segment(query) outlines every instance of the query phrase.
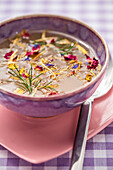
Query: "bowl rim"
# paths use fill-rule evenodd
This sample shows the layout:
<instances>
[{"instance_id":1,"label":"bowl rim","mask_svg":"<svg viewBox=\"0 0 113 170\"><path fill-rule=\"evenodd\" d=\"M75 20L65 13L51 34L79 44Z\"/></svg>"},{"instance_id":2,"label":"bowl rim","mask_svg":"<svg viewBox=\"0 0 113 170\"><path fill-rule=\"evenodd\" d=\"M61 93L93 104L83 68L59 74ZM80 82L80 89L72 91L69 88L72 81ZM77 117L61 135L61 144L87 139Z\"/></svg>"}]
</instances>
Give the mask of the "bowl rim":
<instances>
[{"instance_id":1,"label":"bowl rim","mask_svg":"<svg viewBox=\"0 0 113 170\"><path fill-rule=\"evenodd\" d=\"M98 75L90 82L83 85L75 90L72 90L63 94L57 95L46 96L42 96L36 97L38 96L23 95L17 94L8 90L7 90L2 87L0 87L0 92L1 92L9 96L15 97L17 98L21 98L26 100L41 101L58 100L65 98L67 98L81 92L85 90L94 84L104 73L108 64L109 58L109 50L106 42L100 33L90 26L84 22L80 20L73 18L61 15L51 14L26 14L28 15L23 15L15 17L13 17L1 22L0 25L0 27L8 23L18 20L30 18L39 17L51 17L58 18L71 21L79 24L82 25L92 31L101 41L104 47L106 56L106 60L104 65Z\"/></svg>"}]
</instances>

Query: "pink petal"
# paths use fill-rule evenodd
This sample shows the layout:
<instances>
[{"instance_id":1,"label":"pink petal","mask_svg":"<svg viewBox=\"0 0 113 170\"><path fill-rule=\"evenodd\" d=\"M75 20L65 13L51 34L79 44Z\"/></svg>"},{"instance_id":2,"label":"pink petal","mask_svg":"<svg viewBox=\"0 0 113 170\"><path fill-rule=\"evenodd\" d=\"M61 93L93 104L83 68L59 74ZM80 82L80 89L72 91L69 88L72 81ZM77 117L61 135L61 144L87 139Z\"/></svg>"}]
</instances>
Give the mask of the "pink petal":
<instances>
[{"instance_id":1,"label":"pink petal","mask_svg":"<svg viewBox=\"0 0 113 170\"><path fill-rule=\"evenodd\" d=\"M32 50L31 52L27 51L26 54L26 56L34 55L33 54Z\"/></svg>"},{"instance_id":2,"label":"pink petal","mask_svg":"<svg viewBox=\"0 0 113 170\"><path fill-rule=\"evenodd\" d=\"M29 36L30 36L28 32L22 32L21 35L22 37L29 38Z\"/></svg>"},{"instance_id":3,"label":"pink petal","mask_svg":"<svg viewBox=\"0 0 113 170\"><path fill-rule=\"evenodd\" d=\"M37 65L34 69L40 69L38 70L43 71L43 68L42 67Z\"/></svg>"},{"instance_id":4,"label":"pink petal","mask_svg":"<svg viewBox=\"0 0 113 170\"><path fill-rule=\"evenodd\" d=\"M77 56L75 56L71 54L67 55L69 56L64 56L64 58L66 61L69 60L77 60Z\"/></svg>"},{"instance_id":5,"label":"pink petal","mask_svg":"<svg viewBox=\"0 0 113 170\"><path fill-rule=\"evenodd\" d=\"M59 93L53 91L48 94L50 95L59 95Z\"/></svg>"},{"instance_id":6,"label":"pink petal","mask_svg":"<svg viewBox=\"0 0 113 170\"><path fill-rule=\"evenodd\" d=\"M22 73L22 75L25 79L26 78L28 77L24 74L26 73Z\"/></svg>"},{"instance_id":7,"label":"pink petal","mask_svg":"<svg viewBox=\"0 0 113 170\"><path fill-rule=\"evenodd\" d=\"M55 43L55 39L53 37L50 41L50 44Z\"/></svg>"},{"instance_id":8,"label":"pink petal","mask_svg":"<svg viewBox=\"0 0 113 170\"><path fill-rule=\"evenodd\" d=\"M36 45L33 46L32 49L33 52L36 52L40 50L40 46L36 44Z\"/></svg>"},{"instance_id":9,"label":"pink petal","mask_svg":"<svg viewBox=\"0 0 113 170\"><path fill-rule=\"evenodd\" d=\"M95 57L93 57L91 65L88 65L87 68L90 69L96 69L97 65L98 67L99 62L96 58L95 60Z\"/></svg>"},{"instance_id":10,"label":"pink petal","mask_svg":"<svg viewBox=\"0 0 113 170\"><path fill-rule=\"evenodd\" d=\"M9 59L10 59L10 58L14 51L9 51L11 52L6 53L4 57L4 58Z\"/></svg>"}]
</instances>

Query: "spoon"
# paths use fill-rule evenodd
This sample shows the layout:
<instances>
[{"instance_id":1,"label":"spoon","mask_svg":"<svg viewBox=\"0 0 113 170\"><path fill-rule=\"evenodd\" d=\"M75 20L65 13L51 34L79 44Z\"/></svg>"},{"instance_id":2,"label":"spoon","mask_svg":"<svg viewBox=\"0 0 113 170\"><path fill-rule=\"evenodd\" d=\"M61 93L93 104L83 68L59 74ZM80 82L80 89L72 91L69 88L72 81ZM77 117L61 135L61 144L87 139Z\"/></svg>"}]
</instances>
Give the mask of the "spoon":
<instances>
[{"instance_id":1,"label":"spoon","mask_svg":"<svg viewBox=\"0 0 113 170\"><path fill-rule=\"evenodd\" d=\"M77 129L75 137L74 142L72 153L71 163L70 170L82 170L84 157L86 144L87 138L88 129L89 125L90 119L91 114L92 106L94 99L98 98L106 94L111 88L113 84L113 80L112 73L113 73L112 62L113 62L111 56L109 58L109 62L104 77L99 86L91 97L82 104L80 112L80 116L79 117Z\"/></svg>"}]
</instances>

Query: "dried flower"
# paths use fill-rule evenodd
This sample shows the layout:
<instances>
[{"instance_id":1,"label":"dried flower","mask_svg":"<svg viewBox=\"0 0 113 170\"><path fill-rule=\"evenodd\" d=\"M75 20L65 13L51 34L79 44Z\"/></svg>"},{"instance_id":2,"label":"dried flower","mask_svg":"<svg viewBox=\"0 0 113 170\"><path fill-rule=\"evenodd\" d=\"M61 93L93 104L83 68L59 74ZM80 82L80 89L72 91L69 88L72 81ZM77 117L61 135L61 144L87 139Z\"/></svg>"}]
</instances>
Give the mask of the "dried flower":
<instances>
[{"instance_id":1,"label":"dried flower","mask_svg":"<svg viewBox=\"0 0 113 170\"><path fill-rule=\"evenodd\" d=\"M91 59L87 54L85 54L86 58L86 63L87 65L92 63L93 61L92 57Z\"/></svg>"},{"instance_id":2,"label":"dried flower","mask_svg":"<svg viewBox=\"0 0 113 170\"><path fill-rule=\"evenodd\" d=\"M43 71L43 70L42 66L37 65L34 69L38 70Z\"/></svg>"},{"instance_id":3,"label":"dried flower","mask_svg":"<svg viewBox=\"0 0 113 170\"><path fill-rule=\"evenodd\" d=\"M77 60L77 56L75 56L71 54L70 54L67 56L64 55L64 58L66 61L71 60Z\"/></svg>"},{"instance_id":4,"label":"dried flower","mask_svg":"<svg viewBox=\"0 0 113 170\"><path fill-rule=\"evenodd\" d=\"M87 52L82 46L78 45L75 46L77 46L79 51L80 51L84 54L87 54Z\"/></svg>"},{"instance_id":5,"label":"dried flower","mask_svg":"<svg viewBox=\"0 0 113 170\"><path fill-rule=\"evenodd\" d=\"M26 52L26 56L29 57L32 55L37 55L38 54L40 50L40 46L37 44L36 44L32 47L32 51L28 51Z\"/></svg>"},{"instance_id":6,"label":"dried flower","mask_svg":"<svg viewBox=\"0 0 113 170\"><path fill-rule=\"evenodd\" d=\"M22 73L22 75L24 78L28 78L29 76L29 74L25 71L26 72Z\"/></svg>"},{"instance_id":7,"label":"dried flower","mask_svg":"<svg viewBox=\"0 0 113 170\"><path fill-rule=\"evenodd\" d=\"M55 39L53 37L50 41L50 44L54 44L55 43Z\"/></svg>"},{"instance_id":8,"label":"dried flower","mask_svg":"<svg viewBox=\"0 0 113 170\"><path fill-rule=\"evenodd\" d=\"M88 73L86 76L85 81L86 79L89 83L92 79L92 75Z\"/></svg>"},{"instance_id":9,"label":"dried flower","mask_svg":"<svg viewBox=\"0 0 113 170\"><path fill-rule=\"evenodd\" d=\"M69 75L71 76L75 74L75 70L73 70Z\"/></svg>"},{"instance_id":10,"label":"dried flower","mask_svg":"<svg viewBox=\"0 0 113 170\"><path fill-rule=\"evenodd\" d=\"M63 52L62 54L61 52L61 56L64 56Z\"/></svg>"},{"instance_id":11,"label":"dried flower","mask_svg":"<svg viewBox=\"0 0 113 170\"><path fill-rule=\"evenodd\" d=\"M99 61L97 59L96 60L94 56L93 59L91 63L92 64L87 65L87 68L90 69L96 69L97 65L98 67Z\"/></svg>"},{"instance_id":12,"label":"dried flower","mask_svg":"<svg viewBox=\"0 0 113 170\"><path fill-rule=\"evenodd\" d=\"M86 53L85 55L87 60L90 59L88 60L92 60L92 58L90 58Z\"/></svg>"},{"instance_id":13,"label":"dried flower","mask_svg":"<svg viewBox=\"0 0 113 170\"><path fill-rule=\"evenodd\" d=\"M19 70L20 74L21 76L24 71L25 70L24 67Z\"/></svg>"},{"instance_id":14,"label":"dried flower","mask_svg":"<svg viewBox=\"0 0 113 170\"><path fill-rule=\"evenodd\" d=\"M24 90L19 88L18 87L15 91L14 89L14 93L21 94L25 93L24 92Z\"/></svg>"},{"instance_id":15,"label":"dried flower","mask_svg":"<svg viewBox=\"0 0 113 170\"><path fill-rule=\"evenodd\" d=\"M76 64L71 68L73 68L75 69L79 67L79 63L78 63Z\"/></svg>"},{"instance_id":16,"label":"dried flower","mask_svg":"<svg viewBox=\"0 0 113 170\"><path fill-rule=\"evenodd\" d=\"M9 51L11 52L6 53L4 57L4 58L9 59L10 59L11 55L15 52L13 51Z\"/></svg>"},{"instance_id":17,"label":"dried flower","mask_svg":"<svg viewBox=\"0 0 113 170\"><path fill-rule=\"evenodd\" d=\"M52 91L48 94L51 95L58 95L60 94L55 91Z\"/></svg>"},{"instance_id":18,"label":"dried flower","mask_svg":"<svg viewBox=\"0 0 113 170\"><path fill-rule=\"evenodd\" d=\"M48 63L45 65L49 67L54 66L53 64L49 63Z\"/></svg>"},{"instance_id":19,"label":"dried flower","mask_svg":"<svg viewBox=\"0 0 113 170\"><path fill-rule=\"evenodd\" d=\"M32 51L27 51L26 53L26 57L27 55L28 57L34 54L33 53Z\"/></svg>"},{"instance_id":20,"label":"dried flower","mask_svg":"<svg viewBox=\"0 0 113 170\"><path fill-rule=\"evenodd\" d=\"M24 29L21 33L22 38L29 39L30 34L25 30L27 29Z\"/></svg>"},{"instance_id":21,"label":"dried flower","mask_svg":"<svg viewBox=\"0 0 113 170\"><path fill-rule=\"evenodd\" d=\"M41 47L37 44L35 44L32 48L32 52L35 53L39 52L40 48Z\"/></svg>"},{"instance_id":22,"label":"dried flower","mask_svg":"<svg viewBox=\"0 0 113 170\"><path fill-rule=\"evenodd\" d=\"M15 70L15 66L17 69L19 66L13 63L9 64L8 63L8 68L14 70Z\"/></svg>"},{"instance_id":23,"label":"dried flower","mask_svg":"<svg viewBox=\"0 0 113 170\"><path fill-rule=\"evenodd\" d=\"M18 57L17 54L13 59L13 61L16 61Z\"/></svg>"},{"instance_id":24,"label":"dried flower","mask_svg":"<svg viewBox=\"0 0 113 170\"><path fill-rule=\"evenodd\" d=\"M27 58L26 58L22 61L30 61L30 59L28 55Z\"/></svg>"}]
</instances>

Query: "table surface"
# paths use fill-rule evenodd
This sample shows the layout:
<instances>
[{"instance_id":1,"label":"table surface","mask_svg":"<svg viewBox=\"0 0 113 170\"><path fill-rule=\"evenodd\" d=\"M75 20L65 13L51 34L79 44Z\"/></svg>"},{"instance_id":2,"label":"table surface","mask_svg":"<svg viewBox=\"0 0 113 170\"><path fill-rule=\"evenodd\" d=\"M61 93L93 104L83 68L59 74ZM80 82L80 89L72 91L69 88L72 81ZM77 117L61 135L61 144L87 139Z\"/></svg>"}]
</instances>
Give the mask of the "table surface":
<instances>
[{"instance_id":1,"label":"table surface","mask_svg":"<svg viewBox=\"0 0 113 170\"><path fill-rule=\"evenodd\" d=\"M0 0L0 22L4 20L12 17L19 16L24 14L39 13L56 14L63 15L79 19L87 23L101 33L104 38L108 44L111 54L113 54L113 0ZM94 137L87 142L83 170L113 170L113 122L110 125ZM23 160L19 158L1 146L0 147L0 170L68 170L70 162L71 155L71 151L59 157L38 165L34 165Z\"/></svg>"}]
</instances>

